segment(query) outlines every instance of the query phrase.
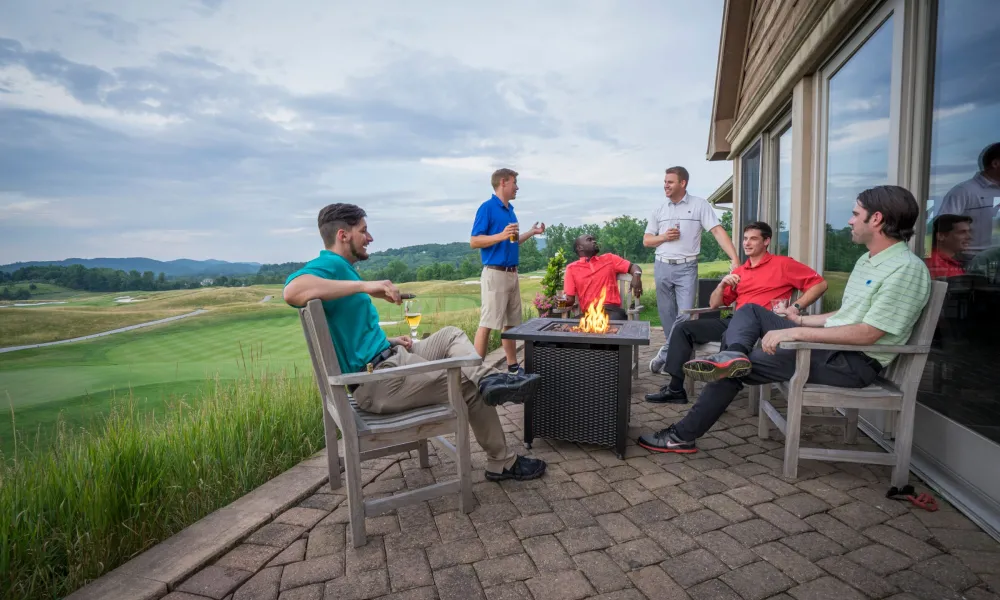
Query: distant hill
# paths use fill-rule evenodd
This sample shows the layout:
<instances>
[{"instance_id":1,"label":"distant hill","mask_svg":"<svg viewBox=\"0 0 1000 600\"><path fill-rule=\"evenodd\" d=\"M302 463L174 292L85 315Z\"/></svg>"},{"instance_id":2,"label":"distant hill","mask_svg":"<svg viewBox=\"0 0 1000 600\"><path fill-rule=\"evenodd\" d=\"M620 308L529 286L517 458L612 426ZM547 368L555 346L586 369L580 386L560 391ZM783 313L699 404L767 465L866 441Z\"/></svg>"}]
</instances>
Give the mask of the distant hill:
<instances>
[{"instance_id":1,"label":"distant hill","mask_svg":"<svg viewBox=\"0 0 1000 600\"><path fill-rule=\"evenodd\" d=\"M370 253L368 260L358 264L361 270L372 270L385 268L391 260L400 260L413 269L426 265L438 263L450 263L457 266L468 256L473 255L478 261L479 251L471 248L468 242L454 242L442 244L425 244L384 250Z\"/></svg>"},{"instance_id":2,"label":"distant hill","mask_svg":"<svg viewBox=\"0 0 1000 600\"><path fill-rule=\"evenodd\" d=\"M260 267L260 263L235 263L218 260L202 260L180 259L169 261L161 261L140 257L130 258L97 258L91 259L71 258L59 261L40 261L18 262L0 266L0 271L13 272L22 267L37 266L62 266L81 265L88 268L107 268L125 271L135 270L140 272L151 271L156 274L163 273L168 277L172 277L252 275L257 273Z\"/></svg>"}]
</instances>

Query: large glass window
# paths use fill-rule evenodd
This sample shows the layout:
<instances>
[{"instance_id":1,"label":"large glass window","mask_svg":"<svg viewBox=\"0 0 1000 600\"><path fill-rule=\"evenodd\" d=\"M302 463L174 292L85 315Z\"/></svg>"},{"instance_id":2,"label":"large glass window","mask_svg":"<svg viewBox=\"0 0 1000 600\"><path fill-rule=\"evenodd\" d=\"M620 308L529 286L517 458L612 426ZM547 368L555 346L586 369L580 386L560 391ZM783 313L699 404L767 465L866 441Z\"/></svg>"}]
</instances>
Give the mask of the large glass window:
<instances>
[{"instance_id":1,"label":"large glass window","mask_svg":"<svg viewBox=\"0 0 1000 600\"><path fill-rule=\"evenodd\" d=\"M759 141L741 157L741 197L739 234L736 239L741 240L743 227L750 222L758 220L758 215L760 192L761 146ZM742 252L742 246L739 245L741 256L746 259Z\"/></svg>"},{"instance_id":2,"label":"large glass window","mask_svg":"<svg viewBox=\"0 0 1000 600\"><path fill-rule=\"evenodd\" d=\"M983 16L995 14L996 0L949 0L938 2L937 36L934 78L930 168L928 176L927 233L923 241L925 255L932 277L948 281L949 289L932 352L918 398L926 406L1000 443L1000 371L988 357L1000 357L1000 274L1000 214L1000 99L1000 27L1000 20Z\"/></svg>"},{"instance_id":3,"label":"large glass window","mask_svg":"<svg viewBox=\"0 0 1000 600\"><path fill-rule=\"evenodd\" d=\"M850 58L829 78L827 99L826 172L825 190L826 212L824 247L824 274L830 288L823 298L823 311L828 312L839 308L848 276L864 248L852 242L848 223L858 195L864 189L889 182L890 137L893 54L893 17L889 16Z\"/></svg>"},{"instance_id":4,"label":"large glass window","mask_svg":"<svg viewBox=\"0 0 1000 600\"><path fill-rule=\"evenodd\" d=\"M787 256L789 245L789 227L791 207L791 167L792 145L792 131L790 127L777 138L776 145L776 153L778 157L776 191L777 189L777 218L773 228L776 236L775 253L781 255Z\"/></svg>"}]
</instances>

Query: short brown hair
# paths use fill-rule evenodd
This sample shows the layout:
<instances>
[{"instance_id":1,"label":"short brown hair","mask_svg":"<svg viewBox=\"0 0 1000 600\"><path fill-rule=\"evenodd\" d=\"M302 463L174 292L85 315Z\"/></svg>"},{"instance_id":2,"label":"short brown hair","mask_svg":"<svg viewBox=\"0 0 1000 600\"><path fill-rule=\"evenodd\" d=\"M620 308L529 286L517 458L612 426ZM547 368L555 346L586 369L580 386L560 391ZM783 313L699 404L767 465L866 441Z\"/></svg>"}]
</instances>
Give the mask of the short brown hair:
<instances>
[{"instance_id":1,"label":"short brown hair","mask_svg":"<svg viewBox=\"0 0 1000 600\"><path fill-rule=\"evenodd\" d=\"M318 226L325 248L332 247L336 239L337 232L342 229L350 229L356 226L366 216L366 212L356 205L343 203L335 203L327 206L320 210L318 217Z\"/></svg>"},{"instance_id":2,"label":"short brown hair","mask_svg":"<svg viewBox=\"0 0 1000 600\"><path fill-rule=\"evenodd\" d=\"M919 212L919 207L916 200L910 191L900 186L892 185L883 185L867 189L861 192L857 198L857 202L867 211L866 223L870 220L872 215L877 212L882 214L883 222L882 233L887 237L906 242L914 235L914 228Z\"/></svg>"},{"instance_id":3,"label":"short brown hair","mask_svg":"<svg viewBox=\"0 0 1000 600\"><path fill-rule=\"evenodd\" d=\"M744 226L743 233L745 234L747 230L754 229L759 231L763 239L771 239L773 234L772 228L766 222L758 221L753 221Z\"/></svg>"},{"instance_id":4,"label":"short brown hair","mask_svg":"<svg viewBox=\"0 0 1000 600\"><path fill-rule=\"evenodd\" d=\"M679 180L687 182L689 181L689 173L684 167L680 166L674 166L666 169L664 174L674 174L678 176Z\"/></svg>"},{"instance_id":5,"label":"short brown hair","mask_svg":"<svg viewBox=\"0 0 1000 600\"><path fill-rule=\"evenodd\" d=\"M973 224L973 217L965 215L943 214L938 216L933 220L932 227L932 248L936 248L938 244L937 235L949 233L954 230L955 226L960 223L964 223Z\"/></svg>"},{"instance_id":6,"label":"short brown hair","mask_svg":"<svg viewBox=\"0 0 1000 600\"><path fill-rule=\"evenodd\" d=\"M512 169L502 168L495 171L494 172L491 177L491 183L494 190L498 188L503 181L512 178L516 179L518 177L518 173Z\"/></svg>"}]
</instances>

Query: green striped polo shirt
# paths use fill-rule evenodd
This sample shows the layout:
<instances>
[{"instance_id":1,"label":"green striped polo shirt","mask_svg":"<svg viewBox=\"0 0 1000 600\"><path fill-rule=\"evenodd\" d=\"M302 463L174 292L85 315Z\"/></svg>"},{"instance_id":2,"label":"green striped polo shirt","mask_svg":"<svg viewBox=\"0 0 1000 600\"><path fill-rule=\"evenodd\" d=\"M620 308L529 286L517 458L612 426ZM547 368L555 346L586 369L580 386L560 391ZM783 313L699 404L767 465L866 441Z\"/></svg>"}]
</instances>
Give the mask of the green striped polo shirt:
<instances>
[{"instance_id":1,"label":"green striped polo shirt","mask_svg":"<svg viewBox=\"0 0 1000 600\"><path fill-rule=\"evenodd\" d=\"M886 333L875 344L892 345L906 344L913 328L929 298L930 290L930 277L924 262L909 250L905 243L900 242L871 257L867 252L858 259L851 273L844 292L841 308L826 320L826 327L840 326L865 323ZM896 353L881 353L867 352L869 356L877 360L885 367L895 358Z\"/></svg>"}]
</instances>

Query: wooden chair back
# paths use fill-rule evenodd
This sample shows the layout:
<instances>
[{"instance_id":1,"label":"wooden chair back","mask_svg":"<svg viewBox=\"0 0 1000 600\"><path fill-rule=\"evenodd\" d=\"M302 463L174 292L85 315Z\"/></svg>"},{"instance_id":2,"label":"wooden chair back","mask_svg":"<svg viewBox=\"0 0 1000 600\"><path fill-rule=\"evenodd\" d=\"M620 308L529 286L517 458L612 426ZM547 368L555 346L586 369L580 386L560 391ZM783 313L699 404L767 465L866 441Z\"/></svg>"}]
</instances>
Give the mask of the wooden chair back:
<instances>
[{"instance_id":1,"label":"wooden chair back","mask_svg":"<svg viewBox=\"0 0 1000 600\"><path fill-rule=\"evenodd\" d=\"M356 437L358 433L355 419L356 415L344 387L331 385L328 377L342 375L321 300L310 300L305 307L299 310L300 317L311 359L316 380L325 409L328 413L332 407L332 414L337 426L344 436Z\"/></svg>"},{"instance_id":2,"label":"wooden chair back","mask_svg":"<svg viewBox=\"0 0 1000 600\"><path fill-rule=\"evenodd\" d=\"M633 308L637 300L633 295L631 286L632 276L630 273L622 273L617 275L617 280L619 288L619 293L622 300L622 308L627 311Z\"/></svg>"},{"instance_id":3,"label":"wooden chair back","mask_svg":"<svg viewBox=\"0 0 1000 600\"><path fill-rule=\"evenodd\" d=\"M933 339L948 288L948 284L941 281L932 281L930 296L910 335L907 345L913 346L930 347ZM913 354L907 353L898 355L882 377L891 382L904 391L910 386L916 386L919 382L928 357L927 353L919 353Z\"/></svg>"}]
</instances>

